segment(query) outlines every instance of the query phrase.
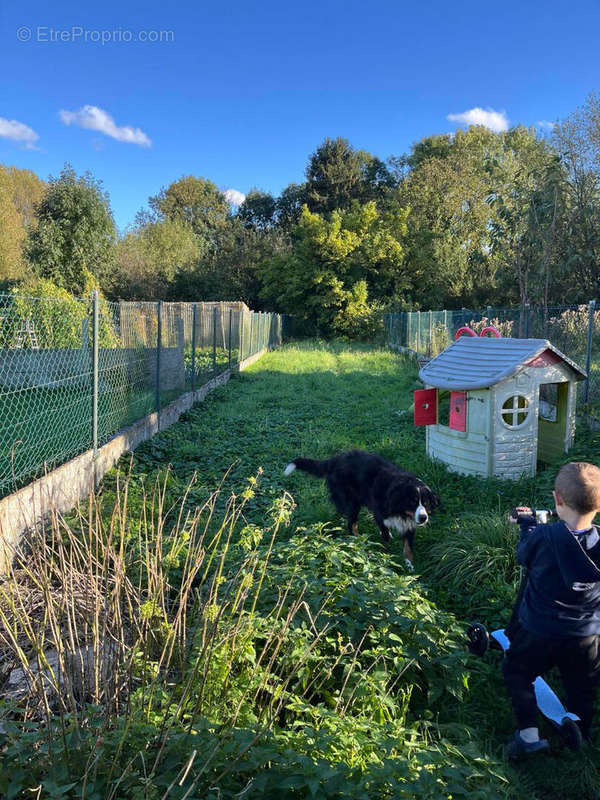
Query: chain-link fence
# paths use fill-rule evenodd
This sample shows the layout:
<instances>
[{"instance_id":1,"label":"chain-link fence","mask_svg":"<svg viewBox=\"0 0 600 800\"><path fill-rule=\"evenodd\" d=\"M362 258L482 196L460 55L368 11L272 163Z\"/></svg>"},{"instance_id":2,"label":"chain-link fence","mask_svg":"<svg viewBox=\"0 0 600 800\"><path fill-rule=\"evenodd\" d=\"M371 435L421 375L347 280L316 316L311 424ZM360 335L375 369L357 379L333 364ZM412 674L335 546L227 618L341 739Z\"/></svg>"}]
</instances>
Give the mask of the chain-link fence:
<instances>
[{"instance_id":1,"label":"chain-link fence","mask_svg":"<svg viewBox=\"0 0 600 800\"><path fill-rule=\"evenodd\" d=\"M250 311L241 303L218 303L108 302L95 296L89 299L34 297L0 293L0 496L5 495L39 475L79 454L107 442L116 432L153 411L158 411L175 398L202 385L255 354L282 343L282 320L281 315Z\"/></svg>"},{"instance_id":2,"label":"chain-link fence","mask_svg":"<svg viewBox=\"0 0 600 800\"><path fill-rule=\"evenodd\" d=\"M539 307L530 306L506 308L491 307L475 310L463 308L458 310L422 311L391 313L384 317L390 347L409 349L428 358L435 356L451 343L461 327L469 327L478 335L488 326L494 326L503 337L547 339L564 354L588 371L587 381L579 383L578 404L586 407L595 416L600 416L600 313L594 300L586 304Z\"/></svg>"}]
</instances>

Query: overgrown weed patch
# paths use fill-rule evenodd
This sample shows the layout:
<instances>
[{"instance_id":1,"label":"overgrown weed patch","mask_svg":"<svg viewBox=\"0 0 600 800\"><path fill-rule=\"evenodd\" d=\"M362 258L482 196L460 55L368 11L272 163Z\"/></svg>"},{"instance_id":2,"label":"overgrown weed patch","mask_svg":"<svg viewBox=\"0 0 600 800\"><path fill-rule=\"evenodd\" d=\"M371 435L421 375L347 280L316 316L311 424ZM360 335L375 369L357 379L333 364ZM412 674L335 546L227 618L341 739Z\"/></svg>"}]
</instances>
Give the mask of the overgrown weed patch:
<instances>
[{"instance_id":1,"label":"overgrown weed patch","mask_svg":"<svg viewBox=\"0 0 600 800\"><path fill-rule=\"evenodd\" d=\"M495 653L480 661L466 654L462 635L473 614L492 626L507 621L515 589L514 534L504 520L509 508L519 502L547 504L553 470L518 485L456 476L426 458L423 431L412 426L412 390L419 385L414 364L380 348L314 341L290 345L269 354L190 411L176 425L140 447L134 455L126 493L128 525L123 533L122 569L140 594L138 614L148 633L133 664L127 703L108 719L102 708L76 707L49 723L32 719L24 728L16 708L0 756L8 797L26 797L39 784L49 797L322 797L493 798L526 796L534 798L594 797L595 756L556 753L516 772L502 760L502 743L514 728ZM384 549L370 515L361 513L359 537L348 537L327 496L323 482L296 472L285 479L282 469L296 455L323 457L353 446L378 452L424 477L442 496L443 506L416 536L417 575L406 575L398 539ZM126 462L103 481L93 531L101 542L109 530L122 530ZM208 504L202 555L186 535L186 523L201 505ZM175 628L172 613L184 591L185 640L164 659ZM598 446L598 435L579 433L575 454L591 459ZM203 560L189 587L190 553ZM54 736L51 760L46 743ZM554 760L564 765L564 782Z\"/></svg>"}]
</instances>

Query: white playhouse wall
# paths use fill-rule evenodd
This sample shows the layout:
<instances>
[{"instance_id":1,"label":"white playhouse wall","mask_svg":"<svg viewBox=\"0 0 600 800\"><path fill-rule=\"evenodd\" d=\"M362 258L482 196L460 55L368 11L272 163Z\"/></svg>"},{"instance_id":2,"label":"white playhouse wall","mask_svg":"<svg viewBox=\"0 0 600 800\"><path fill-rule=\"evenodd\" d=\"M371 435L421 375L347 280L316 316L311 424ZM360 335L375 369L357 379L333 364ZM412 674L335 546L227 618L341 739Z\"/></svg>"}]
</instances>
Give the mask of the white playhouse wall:
<instances>
[{"instance_id":1,"label":"white playhouse wall","mask_svg":"<svg viewBox=\"0 0 600 800\"><path fill-rule=\"evenodd\" d=\"M452 470L459 473L486 477L494 475L500 477L515 480L524 475L535 475L537 467L538 442L539 386L544 383L561 383L570 381L569 386L566 429L563 449L568 452L573 442L575 429L576 385L569 370L561 364L542 367L523 367L516 374L488 389L467 391L466 432L456 431L444 425L435 424L426 426L426 447L429 457L440 459ZM529 409L526 421L516 429L512 429L503 423L500 412L505 401L515 395L521 395L527 398Z\"/></svg>"},{"instance_id":2,"label":"white playhouse wall","mask_svg":"<svg viewBox=\"0 0 600 800\"><path fill-rule=\"evenodd\" d=\"M548 461L569 450L573 442L575 426L577 382L586 377L585 372L545 339L530 339L461 337L421 368L419 376L426 387L440 391L466 392L466 429L463 433L445 425L431 424L426 414L416 424L426 424L426 445L428 455L445 463L452 471L479 476L497 476L514 480L536 472L538 460ZM553 420L539 418L539 387L543 384L559 384L561 389L547 393L547 398L556 396L556 413ZM507 405L504 422L501 411L506 401L519 395L527 398L527 406L514 399ZM418 401L424 403L418 413L428 408L425 396ZM528 412L522 423L521 409ZM452 417L460 416L459 408Z\"/></svg>"},{"instance_id":3,"label":"white playhouse wall","mask_svg":"<svg viewBox=\"0 0 600 800\"><path fill-rule=\"evenodd\" d=\"M569 381L572 375L562 363L543 367L524 367L510 378L497 384L491 390L494 412L492 416L492 465L491 474L501 477L515 480L524 475L530 476L536 474L537 466L538 441L539 386L545 383L561 383ZM500 412L505 401L515 395L522 395L527 398L529 405L529 412L524 423L513 431L503 423ZM570 382L567 412L567 422L564 445L565 451L569 449L574 438L575 420L576 383Z\"/></svg>"},{"instance_id":4,"label":"white playhouse wall","mask_svg":"<svg viewBox=\"0 0 600 800\"><path fill-rule=\"evenodd\" d=\"M467 391L467 410L466 414L467 428L465 432L457 431L443 425L436 424L426 426L426 448L429 457L439 459L449 466L451 470L459 473L486 476L490 474L491 445L490 418L490 403L491 393L489 389Z\"/></svg>"},{"instance_id":5,"label":"white playhouse wall","mask_svg":"<svg viewBox=\"0 0 600 800\"><path fill-rule=\"evenodd\" d=\"M531 370L525 370L493 387L492 392L492 404L493 412L491 416L492 428L492 468L490 473L499 477L516 480L523 475L532 475L536 474L537 456L537 443L538 383L530 374ZM500 414L504 402L516 394L525 396L529 404L529 412L525 421L518 429L512 430L503 423Z\"/></svg>"}]
</instances>

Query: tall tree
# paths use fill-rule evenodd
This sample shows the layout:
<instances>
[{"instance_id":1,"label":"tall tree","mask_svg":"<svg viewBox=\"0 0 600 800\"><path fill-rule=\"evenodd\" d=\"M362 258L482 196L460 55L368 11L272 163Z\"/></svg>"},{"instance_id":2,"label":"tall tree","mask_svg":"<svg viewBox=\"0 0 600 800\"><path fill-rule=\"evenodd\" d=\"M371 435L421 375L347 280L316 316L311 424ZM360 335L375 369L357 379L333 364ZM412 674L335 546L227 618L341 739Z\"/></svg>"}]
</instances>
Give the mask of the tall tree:
<instances>
[{"instance_id":1,"label":"tall tree","mask_svg":"<svg viewBox=\"0 0 600 800\"><path fill-rule=\"evenodd\" d=\"M13 166L4 168L12 186L12 193L14 205L21 216L25 229L29 231L36 225L36 208L41 201L46 187L44 182L33 171L26 169L20 169Z\"/></svg>"},{"instance_id":2,"label":"tall tree","mask_svg":"<svg viewBox=\"0 0 600 800\"><path fill-rule=\"evenodd\" d=\"M561 176L556 157L544 139L539 138L533 130L519 126L501 135L502 151L489 161L490 185L490 206L495 213L490 222L492 234L492 252L497 263L500 295L505 302L534 303L547 303L553 274L551 259L557 215L560 203L559 197Z\"/></svg>"},{"instance_id":3,"label":"tall tree","mask_svg":"<svg viewBox=\"0 0 600 800\"><path fill-rule=\"evenodd\" d=\"M600 293L600 97L591 93L584 105L554 127L552 141L566 170L564 211L558 236L560 253L564 266L562 285L563 296L575 302Z\"/></svg>"},{"instance_id":4,"label":"tall tree","mask_svg":"<svg viewBox=\"0 0 600 800\"><path fill-rule=\"evenodd\" d=\"M244 201L239 208L236 216L245 226L257 230L266 230L272 227L276 224L276 220L277 204L275 198L269 193L253 189L248 192Z\"/></svg>"},{"instance_id":5,"label":"tall tree","mask_svg":"<svg viewBox=\"0 0 600 800\"><path fill-rule=\"evenodd\" d=\"M532 130L520 127L498 135L478 125L449 137L428 137L413 147L413 156L406 157L407 164L413 165L398 192L399 201L410 208L407 259L418 279L412 299L425 307L475 305L515 302L541 301L548 295L553 272L555 230L560 200L556 159L547 143Z\"/></svg>"},{"instance_id":6,"label":"tall tree","mask_svg":"<svg viewBox=\"0 0 600 800\"><path fill-rule=\"evenodd\" d=\"M195 235L189 223L176 220L153 221L142 215L138 217L139 226L125 234L119 241L117 247L117 268L110 289L113 295L129 299L164 299L168 297L172 286L179 274L194 269L203 255L202 246L203 240Z\"/></svg>"},{"instance_id":7,"label":"tall tree","mask_svg":"<svg viewBox=\"0 0 600 800\"><path fill-rule=\"evenodd\" d=\"M426 137L415 143L409 156L405 157L405 162L410 169L417 169L424 162L433 158L440 160L444 160L451 154L453 145L453 137L450 133L449 134L435 135Z\"/></svg>"},{"instance_id":8,"label":"tall tree","mask_svg":"<svg viewBox=\"0 0 600 800\"><path fill-rule=\"evenodd\" d=\"M44 193L44 184L32 171L9 166L0 165L0 280L9 281L17 281L23 279L28 273L29 268L23 252L27 234L35 226L35 208Z\"/></svg>"},{"instance_id":9,"label":"tall tree","mask_svg":"<svg viewBox=\"0 0 600 800\"><path fill-rule=\"evenodd\" d=\"M278 225L285 230L289 230L296 225L299 220L303 205L306 201L307 188L305 184L290 183L281 193L276 200L276 214Z\"/></svg>"},{"instance_id":10,"label":"tall tree","mask_svg":"<svg viewBox=\"0 0 600 800\"><path fill-rule=\"evenodd\" d=\"M229 212L229 205L225 196L212 181L199 177L188 175L181 178L160 191L158 195L149 198L149 205L158 220L168 220L188 223L196 235L201 237L214 247L220 230L224 228Z\"/></svg>"},{"instance_id":11,"label":"tall tree","mask_svg":"<svg viewBox=\"0 0 600 800\"><path fill-rule=\"evenodd\" d=\"M306 172L306 200L309 210L319 214L326 214L338 209L348 209L353 199L361 199L363 190L363 159L360 153L354 149L346 139L339 137L335 139L326 138L310 157Z\"/></svg>"},{"instance_id":12,"label":"tall tree","mask_svg":"<svg viewBox=\"0 0 600 800\"><path fill-rule=\"evenodd\" d=\"M403 267L403 252L402 239L406 231L406 214L400 211L392 217L382 217L373 201L362 206L357 203L347 212L335 210L329 216L311 213L305 205L293 235L294 246L290 253L278 254L263 263L259 275L263 286L262 297L271 307L310 321L322 333L355 335L365 331L364 324L372 313L392 298L401 294L407 286L409 279Z\"/></svg>"},{"instance_id":13,"label":"tall tree","mask_svg":"<svg viewBox=\"0 0 600 800\"><path fill-rule=\"evenodd\" d=\"M86 273L90 273L102 283L108 279L114 267L115 243L115 228L107 194L102 189L102 185L89 173L78 177L70 166L66 165L58 178L51 178L42 200L36 209L37 227L30 233L27 250L29 258L36 273L41 277L48 278L56 285L76 294L84 292L86 284Z\"/></svg>"},{"instance_id":14,"label":"tall tree","mask_svg":"<svg viewBox=\"0 0 600 800\"><path fill-rule=\"evenodd\" d=\"M4 169L0 168L0 282L12 281L22 277L24 273L23 246L25 239L25 229L22 218L14 204L11 182L7 173Z\"/></svg>"}]
</instances>

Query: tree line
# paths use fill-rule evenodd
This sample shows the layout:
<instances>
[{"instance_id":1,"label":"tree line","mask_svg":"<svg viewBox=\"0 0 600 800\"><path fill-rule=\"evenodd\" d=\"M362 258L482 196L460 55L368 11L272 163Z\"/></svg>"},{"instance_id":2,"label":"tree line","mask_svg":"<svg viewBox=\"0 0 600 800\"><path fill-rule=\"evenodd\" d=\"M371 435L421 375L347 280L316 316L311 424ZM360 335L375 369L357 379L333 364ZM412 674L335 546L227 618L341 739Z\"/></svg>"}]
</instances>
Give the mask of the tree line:
<instances>
[{"instance_id":1,"label":"tree line","mask_svg":"<svg viewBox=\"0 0 600 800\"><path fill-rule=\"evenodd\" d=\"M428 136L413 145L409 154L381 159L341 138L327 139L309 156L303 183L290 183L277 197L259 189L252 189L239 209L232 210L224 193L206 177L183 176L151 197L130 228L118 236L106 192L92 174L78 176L67 164L59 176L45 183L29 171L0 166L0 286L33 290L43 282L78 295L98 286L108 298L187 300L242 300L255 309L268 309L291 314L322 334L365 336L386 309L475 307L496 305L577 303L600 295L600 98L591 94L583 105L557 124L547 137L521 125L497 134L479 125L451 134Z\"/></svg>"}]
</instances>

